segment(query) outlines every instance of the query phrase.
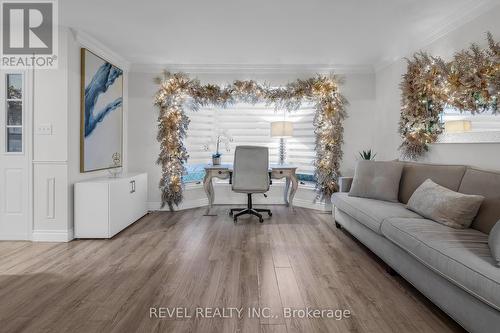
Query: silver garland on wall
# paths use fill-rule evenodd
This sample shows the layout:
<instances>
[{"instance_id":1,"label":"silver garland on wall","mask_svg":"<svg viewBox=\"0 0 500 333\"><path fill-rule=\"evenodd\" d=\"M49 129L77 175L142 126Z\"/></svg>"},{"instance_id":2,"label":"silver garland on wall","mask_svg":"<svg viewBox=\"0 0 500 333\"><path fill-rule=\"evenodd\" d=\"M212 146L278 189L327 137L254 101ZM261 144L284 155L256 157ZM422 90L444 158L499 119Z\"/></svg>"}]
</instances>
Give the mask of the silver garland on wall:
<instances>
[{"instance_id":1,"label":"silver garland on wall","mask_svg":"<svg viewBox=\"0 0 500 333\"><path fill-rule=\"evenodd\" d=\"M497 114L500 97L500 44L494 41L492 34L487 33L488 48L482 49L473 43L469 49L456 53L451 61L446 62L440 58L431 56L423 52L416 53L412 59L408 59L407 71L404 75L400 87L402 92L400 125L399 132L403 140L400 150L403 158L416 159L424 154L428 149L428 145L437 141L443 130L443 125L440 121L440 114L447 105L462 111L469 111L473 114L491 110Z\"/></svg>"},{"instance_id":2,"label":"silver garland on wall","mask_svg":"<svg viewBox=\"0 0 500 333\"><path fill-rule=\"evenodd\" d=\"M252 80L244 81L235 81L231 84L223 87L211 84L203 85L196 79L192 79L183 73L171 73L167 71L155 80L159 86L154 103L159 109L157 140L160 144L160 152L157 162L162 168L162 175L159 185L162 195L162 207L168 205L171 211L183 201L183 190L182 177L186 170L184 165L189 157L184 142L190 119L186 115L184 109L188 108L195 111L202 107L210 105L224 107L239 102L255 104L261 102L274 106L276 110L296 111L304 102L312 102L315 106L314 124L316 139L315 147L316 155L314 163L318 194L318 198L328 197L338 190L338 182L340 163L342 158L343 128L343 121L346 116L347 99L339 92L340 79L334 75L320 75L304 80L299 79L282 87L272 88L267 85L258 83Z\"/></svg>"}]
</instances>

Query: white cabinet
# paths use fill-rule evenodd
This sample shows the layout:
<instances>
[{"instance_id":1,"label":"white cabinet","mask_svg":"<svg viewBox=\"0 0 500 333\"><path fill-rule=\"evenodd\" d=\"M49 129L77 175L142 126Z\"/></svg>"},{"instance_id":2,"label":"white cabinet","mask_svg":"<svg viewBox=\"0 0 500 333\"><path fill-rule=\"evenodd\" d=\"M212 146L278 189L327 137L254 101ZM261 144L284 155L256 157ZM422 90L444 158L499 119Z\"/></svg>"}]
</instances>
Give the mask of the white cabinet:
<instances>
[{"instance_id":1,"label":"white cabinet","mask_svg":"<svg viewBox=\"0 0 500 333\"><path fill-rule=\"evenodd\" d=\"M147 213L147 173L141 173L139 174L128 174L118 178L98 178L76 183L74 191L75 191L75 238L110 238L143 216Z\"/></svg>"}]
</instances>

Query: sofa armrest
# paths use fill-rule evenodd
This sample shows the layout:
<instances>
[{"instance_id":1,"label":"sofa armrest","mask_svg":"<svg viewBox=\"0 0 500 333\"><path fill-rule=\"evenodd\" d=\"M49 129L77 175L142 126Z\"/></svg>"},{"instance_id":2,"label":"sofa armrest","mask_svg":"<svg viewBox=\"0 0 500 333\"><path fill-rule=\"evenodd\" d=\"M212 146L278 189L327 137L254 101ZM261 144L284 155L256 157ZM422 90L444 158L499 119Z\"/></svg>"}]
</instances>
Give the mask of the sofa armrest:
<instances>
[{"instance_id":1,"label":"sofa armrest","mask_svg":"<svg viewBox=\"0 0 500 333\"><path fill-rule=\"evenodd\" d=\"M349 192L353 181L353 177L339 177L339 192Z\"/></svg>"}]
</instances>

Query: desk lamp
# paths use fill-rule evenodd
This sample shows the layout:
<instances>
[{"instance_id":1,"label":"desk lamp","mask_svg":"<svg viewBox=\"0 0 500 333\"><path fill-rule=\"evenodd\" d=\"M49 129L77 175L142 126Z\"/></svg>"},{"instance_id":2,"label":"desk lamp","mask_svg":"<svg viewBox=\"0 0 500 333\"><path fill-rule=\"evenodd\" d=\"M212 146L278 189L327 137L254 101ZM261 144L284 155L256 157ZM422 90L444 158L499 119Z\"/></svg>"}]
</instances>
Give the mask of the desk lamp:
<instances>
[{"instance_id":1,"label":"desk lamp","mask_svg":"<svg viewBox=\"0 0 500 333\"><path fill-rule=\"evenodd\" d=\"M279 156L279 164L281 165L285 164L286 156L286 143L285 139L293 136L293 123L290 121L276 121L271 123L271 137L280 137Z\"/></svg>"}]
</instances>

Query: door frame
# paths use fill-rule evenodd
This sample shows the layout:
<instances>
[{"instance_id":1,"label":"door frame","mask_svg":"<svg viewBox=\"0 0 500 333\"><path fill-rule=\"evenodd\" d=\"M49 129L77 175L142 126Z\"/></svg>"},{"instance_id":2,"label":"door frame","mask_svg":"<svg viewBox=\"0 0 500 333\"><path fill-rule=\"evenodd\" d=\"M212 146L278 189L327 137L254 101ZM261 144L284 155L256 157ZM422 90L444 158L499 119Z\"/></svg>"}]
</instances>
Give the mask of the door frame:
<instances>
[{"instance_id":1,"label":"door frame","mask_svg":"<svg viewBox=\"0 0 500 333\"><path fill-rule=\"evenodd\" d=\"M23 149L22 153L12 153L6 152L4 146L1 153L3 157L24 155L24 167L26 168L27 182L27 189L26 187L28 201L27 206L26 217L25 236L21 239L12 237L12 240L26 240L31 241L33 233L34 210L33 205L34 201L33 184L34 179L33 172L33 139L34 101L34 71L31 69L19 70L11 69L0 69L1 78L4 82L5 89L7 89L7 74L23 74L23 87L24 91L23 96ZM7 124L7 102L6 99L3 108L4 126ZM7 237L0 236L1 240L10 240L9 234ZM6 139L6 131L5 133L5 141ZM7 92L0 92L4 94Z\"/></svg>"}]
</instances>

